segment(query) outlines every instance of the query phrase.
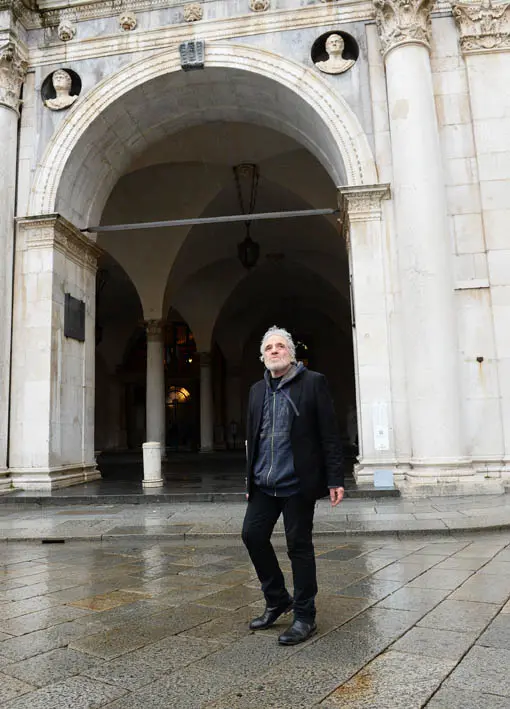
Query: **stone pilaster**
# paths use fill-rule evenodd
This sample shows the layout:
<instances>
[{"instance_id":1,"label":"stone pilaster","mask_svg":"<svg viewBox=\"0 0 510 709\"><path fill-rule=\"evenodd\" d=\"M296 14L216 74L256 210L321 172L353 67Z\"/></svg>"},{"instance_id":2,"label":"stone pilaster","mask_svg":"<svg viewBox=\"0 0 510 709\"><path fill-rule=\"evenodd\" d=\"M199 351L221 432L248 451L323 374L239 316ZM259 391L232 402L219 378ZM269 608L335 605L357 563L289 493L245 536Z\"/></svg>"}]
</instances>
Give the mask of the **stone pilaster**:
<instances>
[{"instance_id":1,"label":"stone pilaster","mask_svg":"<svg viewBox=\"0 0 510 709\"><path fill-rule=\"evenodd\" d=\"M7 446L9 423L9 387L10 375L13 272L14 244L14 219L16 175L17 138L21 87L26 74L27 64L22 58L15 42L10 40L0 47L0 144L1 148L0 167L0 492L6 489L8 484L5 479L7 468Z\"/></svg>"},{"instance_id":2,"label":"stone pilaster","mask_svg":"<svg viewBox=\"0 0 510 709\"><path fill-rule=\"evenodd\" d=\"M369 186L344 188L340 190L340 202L342 227L348 248L352 299L353 341L355 359L358 432L359 446L359 464L354 471L357 483L374 483L374 472L379 469L389 469L395 474L396 462L392 387L389 326L391 315L390 305L391 297L386 270L387 258L382 219L382 200L388 199L390 194L388 185Z\"/></svg>"},{"instance_id":3,"label":"stone pilaster","mask_svg":"<svg viewBox=\"0 0 510 709\"><path fill-rule=\"evenodd\" d=\"M56 214L19 219L15 259L15 279L17 286L14 294L10 442L10 472L13 485L22 489L47 489L75 484L100 477L95 467L94 446L95 352L95 277L97 258L100 252L97 246L70 223ZM66 295L71 296L82 304L84 319L84 339L70 335L66 325Z\"/></svg>"}]
</instances>

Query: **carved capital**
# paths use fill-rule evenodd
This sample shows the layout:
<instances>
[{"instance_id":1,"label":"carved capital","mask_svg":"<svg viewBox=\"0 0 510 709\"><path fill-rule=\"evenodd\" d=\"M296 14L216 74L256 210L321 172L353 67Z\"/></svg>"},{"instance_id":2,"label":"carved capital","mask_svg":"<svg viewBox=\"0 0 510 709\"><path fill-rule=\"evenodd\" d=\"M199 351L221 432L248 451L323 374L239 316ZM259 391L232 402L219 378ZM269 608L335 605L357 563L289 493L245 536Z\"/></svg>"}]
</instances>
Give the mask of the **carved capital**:
<instances>
[{"instance_id":1,"label":"carved capital","mask_svg":"<svg viewBox=\"0 0 510 709\"><path fill-rule=\"evenodd\" d=\"M163 338L164 328L164 321L160 319L155 319L153 320L147 320L145 323L147 338L148 341L152 341L161 342Z\"/></svg>"},{"instance_id":2,"label":"carved capital","mask_svg":"<svg viewBox=\"0 0 510 709\"><path fill-rule=\"evenodd\" d=\"M93 241L83 234L72 224L62 217L56 214L22 218L17 220L21 243L24 250L43 249L54 249L79 266L95 273L97 266L97 261L102 251Z\"/></svg>"},{"instance_id":3,"label":"carved capital","mask_svg":"<svg viewBox=\"0 0 510 709\"><path fill-rule=\"evenodd\" d=\"M461 49L463 53L474 53L492 51L510 50L510 2L493 4L491 0L483 0L479 3L458 3L453 5L453 13L459 32Z\"/></svg>"},{"instance_id":4,"label":"carved capital","mask_svg":"<svg viewBox=\"0 0 510 709\"><path fill-rule=\"evenodd\" d=\"M19 113L21 87L24 81L26 75L28 64L21 56L15 43L11 41L0 47L0 104L14 110Z\"/></svg>"},{"instance_id":5,"label":"carved capital","mask_svg":"<svg viewBox=\"0 0 510 709\"><path fill-rule=\"evenodd\" d=\"M430 49L431 31L431 10L434 3L433 0L374 0L376 22L384 55L396 47L405 44L421 44Z\"/></svg>"},{"instance_id":6,"label":"carved capital","mask_svg":"<svg viewBox=\"0 0 510 709\"><path fill-rule=\"evenodd\" d=\"M381 200L390 198L390 186L387 184L358 187L356 186L341 188L339 192L340 202L340 207L343 217L342 221L344 224L347 219L349 223L363 221L380 221L382 213Z\"/></svg>"}]
</instances>

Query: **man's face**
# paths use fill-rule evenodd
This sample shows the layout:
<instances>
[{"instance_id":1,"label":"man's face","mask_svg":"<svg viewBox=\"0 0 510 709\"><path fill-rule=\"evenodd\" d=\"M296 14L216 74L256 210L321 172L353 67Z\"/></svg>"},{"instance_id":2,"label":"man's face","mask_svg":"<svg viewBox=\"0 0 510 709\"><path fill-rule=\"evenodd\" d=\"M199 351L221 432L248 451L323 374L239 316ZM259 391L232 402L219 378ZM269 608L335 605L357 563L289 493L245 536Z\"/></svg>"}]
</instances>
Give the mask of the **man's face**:
<instances>
[{"instance_id":1,"label":"man's face","mask_svg":"<svg viewBox=\"0 0 510 709\"><path fill-rule=\"evenodd\" d=\"M264 358L264 363L268 370L275 376L279 376L285 374L291 366L291 356L286 339L278 335L272 335L266 341L263 354Z\"/></svg>"}]
</instances>

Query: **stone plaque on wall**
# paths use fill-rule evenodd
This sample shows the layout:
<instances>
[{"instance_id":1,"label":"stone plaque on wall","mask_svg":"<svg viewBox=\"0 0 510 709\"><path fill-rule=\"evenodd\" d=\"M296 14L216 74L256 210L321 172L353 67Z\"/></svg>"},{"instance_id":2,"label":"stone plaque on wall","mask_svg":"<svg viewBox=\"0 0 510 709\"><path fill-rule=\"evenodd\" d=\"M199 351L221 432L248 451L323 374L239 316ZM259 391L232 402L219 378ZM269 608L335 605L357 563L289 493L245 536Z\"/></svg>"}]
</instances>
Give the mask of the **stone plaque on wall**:
<instances>
[{"instance_id":1,"label":"stone plaque on wall","mask_svg":"<svg viewBox=\"0 0 510 709\"><path fill-rule=\"evenodd\" d=\"M65 336L81 342L85 342L85 302L77 299L66 293L65 298L64 327L64 334Z\"/></svg>"}]
</instances>

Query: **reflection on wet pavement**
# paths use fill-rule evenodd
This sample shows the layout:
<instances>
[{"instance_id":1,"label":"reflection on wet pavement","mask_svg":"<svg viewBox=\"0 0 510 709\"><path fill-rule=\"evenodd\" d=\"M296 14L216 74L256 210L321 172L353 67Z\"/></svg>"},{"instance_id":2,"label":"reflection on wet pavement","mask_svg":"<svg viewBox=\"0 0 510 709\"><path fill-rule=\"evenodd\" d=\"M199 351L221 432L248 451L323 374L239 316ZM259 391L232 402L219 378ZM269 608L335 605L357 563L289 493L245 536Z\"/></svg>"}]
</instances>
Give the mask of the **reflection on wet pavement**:
<instances>
[{"instance_id":1,"label":"reflection on wet pavement","mask_svg":"<svg viewBox=\"0 0 510 709\"><path fill-rule=\"evenodd\" d=\"M153 539L76 542L54 545L21 542L0 544L0 709L86 709L104 707L111 709L248 709L252 708L295 709L317 707L324 709L404 709L509 708L510 700L510 533L476 533L463 538L415 537L402 540L372 537L349 541L339 537L317 538L316 547L320 591L317 599L318 635L300 647L280 647L276 640L288 618L264 632L250 633L247 622L264 607L258 583L245 551L237 538L157 541ZM277 550L288 577L287 555L280 541Z\"/></svg>"}]
</instances>

